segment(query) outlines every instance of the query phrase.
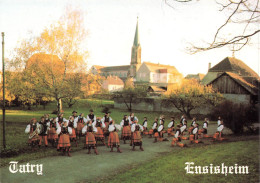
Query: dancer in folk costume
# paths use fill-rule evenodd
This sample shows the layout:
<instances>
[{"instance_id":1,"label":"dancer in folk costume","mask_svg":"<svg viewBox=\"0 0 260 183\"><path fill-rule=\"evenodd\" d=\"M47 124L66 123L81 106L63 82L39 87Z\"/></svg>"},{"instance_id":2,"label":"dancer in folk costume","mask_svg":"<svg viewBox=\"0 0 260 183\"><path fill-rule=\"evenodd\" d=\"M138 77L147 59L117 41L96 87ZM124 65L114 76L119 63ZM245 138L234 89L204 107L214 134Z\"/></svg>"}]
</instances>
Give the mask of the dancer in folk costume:
<instances>
[{"instance_id":1,"label":"dancer in folk costume","mask_svg":"<svg viewBox=\"0 0 260 183\"><path fill-rule=\"evenodd\" d=\"M76 148L78 145L76 136L77 122L74 118L75 117L71 116L69 117L68 126L72 129L72 133L68 136L70 136L70 142L75 142L76 144Z\"/></svg>"},{"instance_id":2,"label":"dancer in folk costume","mask_svg":"<svg viewBox=\"0 0 260 183\"><path fill-rule=\"evenodd\" d=\"M87 125L83 127L82 132L82 134L86 134L86 141L85 148L89 149L88 150L88 154L92 153L91 152L91 148L94 149L94 153L95 152L97 156L98 154L98 153L96 145L96 141L94 133L98 132L97 131L97 129L93 124L91 119L88 123L87 121Z\"/></svg>"},{"instance_id":3,"label":"dancer in folk costume","mask_svg":"<svg viewBox=\"0 0 260 183\"><path fill-rule=\"evenodd\" d=\"M182 115L180 121L181 124L184 125L184 123L186 120L186 119L185 115Z\"/></svg>"},{"instance_id":4,"label":"dancer in folk costume","mask_svg":"<svg viewBox=\"0 0 260 183\"><path fill-rule=\"evenodd\" d=\"M72 128L68 126L68 121L67 123L66 121L62 123L61 126L58 126L57 133L58 135L59 133L59 138L57 148L58 151L63 151L63 154L64 156L67 151L67 153L69 157L71 156L70 151L71 150L70 137L69 135L72 134Z\"/></svg>"},{"instance_id":5,"label":"dancer in folk costume","mask_svg":"<svg viewBox=\"0 0 260 183\"><path fill-rule=\"evenodd\" d=\"M181 134L180 125L177 125L176 131L173 140L172 138L171 146L174 146L176 144L180 147L184 147L188 145L181 143Z\"/></svg>"},{"instance_id":6,"label":"dancer in folk costume","mask_svg":"<svg viewBox=\"0 0 260 183\"><path fill-rule=\"evenodd\" d=\"M183 136L186 134L184 133L187 129L187 122L185 119L184 124L183 126L181 122L180 126L181 125L180 129L181 131L181 136L182 140L187 140L188 138Z\"/></svg>"},{"instance_id":7,"label":"dancer in folk costume","mask_svg":"<svg viewBox=\"0 0 260 183\"><path fill-rule=\"evenodd\" d=\"M85 118L83 113L82 113L78 116L77 120L77 124L76 135L78 138L79 140L80 138L83 134L82 135L82 130L84 126L85 123L87 123L87 119Z\"/></svg>"},{"instance_id":8,"label":"dancer in folk costume","mask_svg":"<svg viewBox=\"0 0 260 183\"><path fill-rule=\"evenodd\" d=\"M90 112L91 113L87 115L87 122L92 121L92 123L96 121L96 115L95 117L94 112L91 108Z\"/></svg>"},{"instance_id":9,"label":"dancer in folk costume","mask_svg":"<svg viewBox=\"0 0 260 183\"><path fill-rule=\"evenodd\" d=\"M221 123L221 117L219 115L217 123L218 127Z\"/></svg>"},{"instance_id":10,"label":"dancer in folk costume","mask_svg":"<svg viewBox=\"0 0 260 183\"><path fill-rule=\"evenodd\" d=\"M65 114L62 113L58 114L56 120L59 124L60 125L62 124L60 123L67 122L69 121L67 119L63 117L64 115Z\"/></svg>"},{"instance_id":11,"label":"dancer in folk costume","mask_svg":"<svg viewBox=\"0 0 260 183\"><path fill-rule=\"evenodd\" d=\"M96 131L95 136L96 142L101 141L103 145L107 145L105 143L105 139L103 130L105 127L105 126L104 122L101 121L101 117L97 117L95 122L93 124L93 128L94 126L97 130L97 133Z\"/></svg>"},{"instance_id":12,"label":"dancer in folk costume","mask_svg":"<svg viewBox=\"0 0 260 183\"><path fill-rule=\"evenodd\" d=\"M135 113L130 113L130 116L128 118L130 125L135 124L133 123L138 123L138 118L133 114Z\"/></svg>"},{"instance_id":13,"label":"dancer in folk costume","mask_svg":"<svg viewBox=\"0 0 260 183\"><path fill-rule=\"evenodd\" d=\"M158 127L158 118L155 118L155 120L152 127L154 139L154 143L156 143L158 138L159 138L159 134L157 129Z\"/></svg>"},{"instance_id":14,"label":"dancer in folk costume","mask_svg":"<svg viewBox=\"0 0 260 183\"><path fill-rule=\"evenodd\" d=\"M172 117L171 116L171 121L169 122L167 132L168 136L171 136L174 129L175 122L174 119L176 118Z\"/></svg>"},{"instance_id":15,"label":"dancer in folk costume","mask_svg":"<svg viewBox=\"0 0 260 183\"><path fill-rule=\"evenodd\" d=\"M144 120L142 125L143 129L143 132L142 130L141 135L145 134L146 136L148 133L148 129L147 128L148 124L147 117L144 117Z\"/></svg>"},{"instance_id":16,"label":"dancer in folk costume","mask_svg":"<svg viewBox=\"0 0 260 183\"><path fill-rule=\"evenodd\" d=\"M123 119L120 124L123 129L121 134L121 138L124 142L124 144L126 144L126 140L130 140L132 139L132 135L131 132L129 118L128 120L127 115L124 115Z\"/></svg>"},{"instance_id":17,"label":"dancer in folk costume","mask_svg":"<svg viewBox=\"0 0 260 183\"><path fill-rule=\"evenodd\" d=\"M192 120L190 128L188 129L188 133L191 134L191 132L195 126L196 120L195 116Z\"/></svg>"},{"instance_id":18,"label":"dancer in folk costume","mask_svg":"<svg viewBox=\"0 0 260 183\"><path fill-rule=\"evenodd\" d=\"M108 130L109 124L112 120L112 118L110 116L110 112L106 112L105 115L101 120L105 125L105 128L103 130L105 138L106 137L110 136L109 135L109 131Z\"/></svg>"},{"instance_id":19,"label":"dancer in folk costume","mask_svg":"<svg viewBox=\"0 0 260 183\"><path fill-rule=\"evenodd\" d=\"M216 140L220 140L221 141L225 139L223 138L222 137L222 132L224 128L223 120L221 118L220 123L221 124L217 127L217 131L216 132L213 136L213 139Z\"/></svg>"},{"instance_id":20,"label":"dancer in folk costume","mask_svg":"<svg viewBox=\"0 0 260 183\"><path fill-rule=\"evenodd\" d=\"M198 138L198 134L199 130L198 126L199 126L197 122L196 124L195 122L194 127L191 131L190 138L189 136L190 143L199 143Z\"/></svg>"},{"instance_id":21,"label":"dancer in folk costume","mask_svg":"<svg viewBox=\"0 0 260 183\"><path fill-rule=\"evenodd\" d=\"M38 137L39 130L38 127L37 129L38 125L36 118L32 118L30 122L26 127L25 132L27 134L29 133L28 145L32 147L33 148L37 145L39 144L39 135Z\"/></svg>"},{"instance_id":22,"label":"dancer in folk costume","mask_svg":"<svg viewBox=\"0 0 260 183\"><path fill-rule=\"evenodd\" d=\"M131 150L135 151L135 146L140 146L140 150L143 151L144 151L144 150L142 146L142 140L141 133L139 133L143 131L143 126L142 126L138 124L134 124L131 126L131 130L133 134L132 139L132 143L133 149Z\"/></svg>"},{"instance_id":23,"label":"dancer in folk costume","mask_svg":"<svg viewBox=\"0 0 260 183\"><path fill-rule=\"evenodd\" d=\"M113 148L115 147L117 148L117 152L122 153L122 151L120 149L120 144L119 137L117 131L120 130L121 130L121 126L120 125L116 125L113 120L109 123L109 127L108 129L110 133L109 132L108 143L108 147L112 148L111 149L110 153L111 152L113 152Z\"/></svg>"},{"instance_id":24,"label":"dancer in folk costume","mask_svg":"<svg viewBox=\"0 0 260 183\"><path fill-rule=\"evenodd\" d=\"M50 126L49 122L45 122L45 118L46 117L42 116L40 121L39 124L39 125L43 127L40 128L42 128L41 132L39 134L39 149L41 146L43 140L46 148L47 147L48 147L47 132L49 128L49 124Z\"/></svg>"},{"instance_id":25,"label":"dancer in folk costume","mask_svg":"<svg viewBox=\"0 0 260 183\"><path fill-rule=\"evenodd\" d=\"M164 130L164 125L165 119L163 114L160 118L160 120L159 125L157 131L158 129L159 137L159 141L163 141L163 135L165 131Z\"/></svg>"},{"instance_id":26,"label":"dancer in folk costume","mask_svg":"<svg viewBox=\"0 0 260 183\"><path fill-rule=\"evenodd\" d=\"M57 121L56 122L56 118L51 118L50 120L50 124L48 134L48 141L53 145L51 146L56 146L58 142L58 134L56 132L59 125Z\"/></svg>"},{"instance_id":27,"label":"dancer in folk costume","mask_svg":"<svg viewBox=\"0 0 260 183\"><path fill-rule=\"evenodd\" d=\"M199 135L203 134L202 138L203 137L210 137L207 135L208 131L207 132L209 122L208 118L205 118L204 122L203 123L202 129L200 129L198 133Z\"/></svg>"}]
</instances>

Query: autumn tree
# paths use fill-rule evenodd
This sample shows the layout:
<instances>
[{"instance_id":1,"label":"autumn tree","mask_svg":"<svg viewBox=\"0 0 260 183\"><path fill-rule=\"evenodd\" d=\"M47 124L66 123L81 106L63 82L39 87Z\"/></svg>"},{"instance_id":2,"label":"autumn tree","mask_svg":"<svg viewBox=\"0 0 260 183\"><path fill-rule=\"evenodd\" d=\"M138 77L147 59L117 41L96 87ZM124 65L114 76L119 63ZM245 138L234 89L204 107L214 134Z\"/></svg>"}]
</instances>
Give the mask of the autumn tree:
<instances>
[{"instance_id":1,"label":"autumn tree","mask_svg":"<svg viewBox=\"0 0 260 183\"><path fill-rule=\"evenodd\" d=\"M183 113L188 116L187 117L191 118L191 111L197 108L209 105L216 105L221 101L223 97L220 93L215 92L211 86L205 86L201 85L195 80L183 80L182 84L179 85L169 89L163 97L164 101L163 99L162 105L175 107L177 109L182 113Z\"/></svg>"}]
</instances>

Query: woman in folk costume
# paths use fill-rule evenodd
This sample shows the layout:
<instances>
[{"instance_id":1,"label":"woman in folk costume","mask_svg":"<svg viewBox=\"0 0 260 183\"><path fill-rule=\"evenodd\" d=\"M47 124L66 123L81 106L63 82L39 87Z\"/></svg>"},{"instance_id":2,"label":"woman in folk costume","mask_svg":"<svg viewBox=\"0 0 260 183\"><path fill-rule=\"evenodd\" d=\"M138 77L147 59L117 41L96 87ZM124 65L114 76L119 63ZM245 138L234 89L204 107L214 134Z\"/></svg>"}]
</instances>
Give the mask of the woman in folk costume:
<instances>
[{"instance_id":1,"label":"woman in folk costume","mask_svg":"<svg viewBox=\"0 0 260 183\"><path fill-rule=\"evenodd\" d=\"M140 150L143 151L145 150L142 147L142 138L140 132L144 131L143 130L143 126L142 126L138 124L134 124L131 126L131 130L133 134L132 139L132 141L133 149L131 150L135 151L135 146L140 146Z\"/></svg>"},{"instance_id":2,"label":"woman in folk costume","mask_svg":"<svg viewBox=\"0 0 260 183\"><path fill-rule=\"evenodd\" d=\"M169 137L170 136L171 136L174 129L175 121L174 122L174 117L171 117L171 121L169 122L167 132Z\"/></svg>"},{"instance_id":3,"label":"woman in folk costume","mask_svg":"<svg viewBox=\"0 0 260 183\"><path fill-rule=\"evenodd\" d=\"M194 143L199 143L198 138L198 131L199 133L198 123L196 123L195 122L194 127L192 130L189 138L190 142L191 143L196 142Z\"/></svg>"},{"instance_id":4,"label":"woman in folk costume","mask_svg":"<svg viewBox=\"0 0 260 183\"><path fill-rule=\"evenodd\" d=\"M62 116L65 114L61 113L60 114L59 113L56 119L56 120L59 124L60 125L62 124L60 123L67 122L69 121Z\"/></svg>"},{"instance_id":5,"label":"woman in folk costume","mask_svg":"<svg viewBox=\"0 0 260 183\"><path fill-rule=\"evenodd\" d=\"M56 123L56 118L51 118L50 121L50 125L48 133L48 141L52 143L52 146L55 146L57 144L58 140L58 136L56 132L57 129L59 124L58 123L57 121Z\"/></svg>"},{"instance_id":6,"label":"woman in folk costume","mask_svg":"<svg viewBox=\"0 0 260 183\"><path fill-rule=\"evenodd\" d=\"M217 123L218 126L221 125L221 117L219 115Z\"/></svg>"},{"instance_id":7,"label":"woman in folk costume","mask_svg":"<svg viewBox=\"0 0 260 183\"><path fill-rule=\"evenodd\" d=\"M188 145L181 143L181 134L180 125L177 125L176 131L173 140L172 138L171 146L174 146L176 144L180 147L184 147Z\"/></svg>"},{"instance_id":8,"label":"woman in folk costume","mask_svg":"<svg viewBox=\"0 0 260 183\"><path fill-rule=\"evenodd\" d=\"M103 130L105 127L105 126L104 122L101 121L101 117L97 117L95 122L93 124L93 128L94 126L97 130L97 133L96 131L95 136L96 142L101 141L103 145L107 145L105 143L105 139Z\"/></svg>"},{"instance_id":9,"label":"woman in folk costume","mask_svg":"<svg viewBox=\"0 0 260 183\"><path fill-rule=\"evenodd\" d=\"M85 148L89 149L88 150L88 154L92 153L91 152L91 148L93 148L95 153L96 153L97 156L98 154L98 152L96 146L96 141L94 133L98 132L97 131L97 129L93 124L91 120L88 123L87 121L87 125L83 127L82 132L82 134L86 134L86 141Z\"/></svg>"},{"instance_id":10,"label":"woman in folk costume","mask_svg":"<svg viewBox=\"0 0 260 183\"><path fill-rule=\"evenodd\" d=\"M202 138L203 137L209 137L207 134L208 125L209 121L208 118L205 118L202 129L200 129L198 133L199 135L203 134Z\"/></svg>"},{"instance_id":11,"label":"woman in folk costume","mask_svg":"<svg viewBox=\"0 0 260 183\"><path fill-rule=\"evenodd\" d=\"M155 118L155 120L152 127L153 133L153 135L155 139L154 138L154 143L157 142L157 138L159 138L159 134L157 129L158 127L158 118Z\"/></svg>"},{"instance_id":12,"label":"woman in folk costume","mask_svg":"<svg viewBox=\"0 0 260 183\"><path fill-rule=\"evenodd\" d=\"M222 137L222 132L224 128L223 120L221 118L220 123L221 124L217 127L217 131L216 132L213 136L213 139L216 140L221 140L221 141L225 139L223 138Z\"/></svg>"},{"instance_id":13,"label":"woman in folk costume","mask_svg":"<svg viewBox=\"0 0 260 183\"><path fill-rule=\"evenodd\" d=\"M76 134L76 130L74 129L77 129L77 122L75 121L73 116L71 116L69 117L68 126L72 129L72 133L68 136L70 136L70 142L75 142L76 144L76 148L78 146L77 141Z\"/></svg>"},{"instance_id":14,"label":"woman in folk costume","mask_svg":"<svg viewBox=\"0 0 260 183\"><path fill-rule=\"evenodd\" d=\"M186 120L186 119L185 115L182 115L180 121L181 124L184 125L184 123Z\"/></svg>"},{"instance_id":15,"label":"woman in folk costume","mask_svg":"<svg viewBox=\"0 0 260 183\"><path fill-rule=\"evenodd\" d=\"M112 120L112 118L110 116L110 112L106 112L105 115L101 120L105 125L105 128L103 130L105 138L106 137L110 136L109 135L109 131L108 130L109 124Z\"/></svg>"},{"instance_id":16,"label":"woman in folk costume","mask_svg":"<svg viewBox=\"0 0 260 183\"><path fill-rule=\"evenodd\" d=\"M124 117L120 124L123 129L121 135L121 139L125 140L124 141L124 144L126 144L126 140L131 140L132 136L131 134L130 123L127 117L127 115L124 115Z\"/></svg>"},{"instance_id":17,"label":"woman in folk costume","mask_svg":"<svg viewBox=\"0 0 260 183\"><path fill-rule=\"evenodd\" d=\"M87 115L87 122L92 121L92 123L96 121L96 115L95 117L94 112L91 108L90 112L91 113Z\"/></svg>"},{"instance_id":18,"label":"woman in folk costume","mask_svg":"<svg viewBox=\"0 0 260 183\"><path fill-rule=\"evenodd\" d=\"M67 151L68 156L71 156L70 151L71 150L70 137L69 135L72 134L72 128L68 126L68 122L63 122L60 127L60 125L59 125L57 130L57 134L61 135L59 137L57 148L58 151L63 151L63 154L64 156Z\"/></svg>"},{"instance_id":19,"label":"woman in folk costume","mask_svg":"<svg viewBox=\"0 0 260 183\"><path fill-rule=\"evenodd\" d=\"M115 147L117 148L117 152L122 153L122 152L119 147L120 147L120 143L119 138L117 131L117 130L121 130L121 126L120 125L116 125L113 120L109 123L109 127L108 129L110 133L108 139L108 147L112 148L111 149L110 153L111 152L113 152L113 148Z\"/></svg>"},{"instance_id":20,"label":"woman in folk costume","mask_svg":"<svg viewBox=\"0 0 260 183\"><path fill-rule=\"evenodd\" d=\"M39 127L40 125L42 129L40 133L39 134L39 149L41 146L43 140L46 148L47 147L48 147L47 133L49 129L49 124L50 126L49 121L47 124L45 121L45 117L43 116L42 115L41 120L39 123Z\"/></svg>"},{"instance_id":21,"label":"woman in folk costume","mask_svg":"<svg viewBox=\"0 0 260 183\"><path fill-rule=\"evenodd\" d=\"M191 134L191 132L195 126L196 120L195 116L192 120L190 128L188 129L188 133Z\"/></svg>"},{"instance_id":22,"label":"woman in folk costume","mask_svg":"<svg viewBox=\"0 0 260 183\"><path fill-rule=\"evenodd\" d=\"M159 141L163 141L163 135L165 131L164 130L164 125L165 119L163 115L160 117L160 119L159 126L157 130L158 130L159 136Z\"/></svg>"},{"instance_id":23,"label":"woman in folk costume","mask_svg":"<svg viewBox=\"0 0 260 183\"><path fill-rule=\"evenodd\" d=\"M181 132L181 136L182 140L187 140L188 138L183 136L186 135L184 133L187 129L187 122L185 119L184 123L185 124L180 127Z\"/></svg>"},{"instance_id":24,"label":"woman in folk costume","mask_svg":"<svg viewBox=\"0 0 260 183\"><path fill-rule=\"evenodd\" d=\"M38 137L39 130L38 127L37 129L38 125L36 118L32 118L30 123L26 126L25 133L28 134L29 132L30 136L29 134L28 145L31 146L33 149L37 144L38 146L39 140L39 135Z\"/></svg>"},{"instance_id":25,"label":"woman in folk costume","mask_svg":"<svg viewBox=\"0 0 260 183\"><path fill-rule=\"evenodd\" d=\"M130 116L128 118L130 125L135 124L133 123L138 123L138 118L133 114L135 113L130 113Z\"/></svg>"},{"instance_id":26,"label":"woman in folk costume","mask_svg":"<svg viewBox=\"0 0 260 183\"><path fill-rule=\"evenodd\" d=\"M143 132L142 130L141 135L145 134L146 136L148 134L147 125L148 127L147 117L144 117L144 120L142 125L143 129Z\"/></svg>"},{"instance_id":27,"label":"woman in folk costume","mask_svg":"<svg viewBox=\"0 0 260 183\"><path fill-rule=\"evenodd\" d=\"M87 119L85 118L83 113L82 113L78 116L77 120L77 124L76 135L78 138L79 140L80 138L83 134L82 135L82 130L84 126L85 123L87 123Z\"/></svg>"}]
</instances>

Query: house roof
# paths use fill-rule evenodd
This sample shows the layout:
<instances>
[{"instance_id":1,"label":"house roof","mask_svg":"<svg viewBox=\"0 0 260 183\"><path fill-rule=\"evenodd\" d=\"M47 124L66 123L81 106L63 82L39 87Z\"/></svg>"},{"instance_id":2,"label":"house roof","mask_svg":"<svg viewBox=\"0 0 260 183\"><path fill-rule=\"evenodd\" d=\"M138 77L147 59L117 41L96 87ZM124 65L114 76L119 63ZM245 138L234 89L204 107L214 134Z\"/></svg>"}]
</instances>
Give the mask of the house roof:
<instances>
[{"instance_id":1,"label":"house roof","mask_svg":"<svg viewBox=\"0 0 260 183\"><path fill-rule=\"evenodd\" d=\"M204 78L205 74L197 73L199 74L189 74L184 78L189 79L198 79L196 80L200 81Z\"/></svg>"},{"instance_id":2,"label":"house roof","mask_svg":"<svg viewBox=\"0 0 260 183\"><path fill-rule=\"evenodd\" d=\"M148 87L154 92L159 93L166 92L166 89L164 89L158 86L153 85Z\"/></svg>"},{"instance_id":3,"label":"house roof","mask_svg":"<svg viewBox=\"0 0 260 183\"><path fill-rule=\"evenodd\" d=\"M146 65L151 72L159 72L166 73L166 70L168 74L169 73L180 74L177 69L173 66L160 64L158 63L159 64L148 62L143 62L143 64L147 64Z\"/></svg>"},{"instance_id":4,"label":"house roof","mask_svg":"<svg viewBox=\"0 0 260 183\"><path fill-rule=\"evenodd\" d=\"M106 82L108 83L106 84L113 85L124 85L123 79L122 81L119 77L115 76L108 76L105 81Z\"/></svg>"},{"instance_id":5,"label":"house roof","mask_svg":"<svg viewBox=\"0 0 260 183\"><path fill-rule=\"evenodd\" d=\"M235 81L241 86L244 88L250 93L254 95L257 95L257 89L258 91L257 87L256 87L253 85L249 83L244 79L242 77L235 73L229 72L225 72L223 73L217 77L208 84L209 85L213 83L221 77L225 75L227 75Z\"/></svg>"}]
</instances>

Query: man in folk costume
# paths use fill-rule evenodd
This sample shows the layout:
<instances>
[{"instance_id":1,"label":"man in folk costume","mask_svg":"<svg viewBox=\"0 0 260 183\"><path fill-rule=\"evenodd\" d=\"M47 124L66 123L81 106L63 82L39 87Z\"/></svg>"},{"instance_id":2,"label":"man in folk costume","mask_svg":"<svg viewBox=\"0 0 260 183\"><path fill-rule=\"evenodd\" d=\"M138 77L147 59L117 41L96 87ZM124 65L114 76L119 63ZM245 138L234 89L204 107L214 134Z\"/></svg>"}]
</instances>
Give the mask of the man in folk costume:
<instances>
[{"instance_id":1,"label":"man in folk costume","mask_svg":"<svg viewBox=\"0 0 260 183\"><path fill-rule=\"evenodd\" d=\"M171 121L169 122L167 132L169 137L170 136L171 136L174 129L175 121L174 122L174 117L171 117Z\"/></svg>"},{"instance_id":2,"label":"man in folk costume","mask_svg":"<svg viewBox=\"0 0 260 183\"><path fill-rule=\"evenodd\" d=\"M223 120L221 118L220 123L221 124L217 127L217 131L216 132L213 136L213 139L216 140L221 140L221 141L225 139L223 138L222 137L222 132L224 128Z\"/></svg>"},{"instance_id":3,"label":"man in folk costume","mask_svg":"<svg viewBox=\"0 0 260 183\"><path fill-rule=\"evenodd\" d=\"M191 134L191 132L195 126L196 120L195 116L192 120L190 128L188 129L188 133Z\"/></svg>"},{"instance_id":4,"label":"man in folk costume","mask_svg":"<svg viewBox=\"0 0 260 183\"><path fill-rule=\"evenodd\" d=\"M113 152L113 148L115 147L117 148L117 152L122 153L122 152L119 147L120 147L120 143L119 138L117 131L118 129L119 131L121 127L120 125L116 125L113 120L109 123L109 127L108 129L110 133L108 139L108 147L112 148L111 149L110 153L111 152Z\"/></svg>"},{"instance_id":5,"label":"man in folk costume","mask_svg":"<svg viewBox=\"0 0 260 183\"><path fill-rule=\"evenodd\" d=\"M158 126L158 118L155 118L155 120L153 124L152 129L150 129L148 133L150 136L151 139L152 137L153 133L154 135L154 131L153 127L155 122L156 122ZM157 127L156 126L156 128L157 128Z\"/></svg>"},{"instance_id":6,"label":"man in folk costume","mask_svg":"<svg viewBox=\"0 0 260 183\"><path fill-rule=\"evenodd\" d=\"M79 140L82 135L82 130L84 126L85 123L87 123L87 119L85 118L83 113L82 113L78 116L77 120L77 124L76 135L78 138Z\"/></svg>"},{"instance_id":7,"label":"man in folk costume","mask_svg":"<svg viewBox=\"0 0 260 183\"><path fill-rule=\"evenodd\" d=\"M159 141L163 141L164 127L164 125L165 119L163 114L160 118L159 126L157 130L158 130L159 136Z\"/></svg>"},{"instance_id":8,"label":"man in folk costume","mask_svg":"<svg viewBox=\"0 0 260 183\"><path fill-rule=\"evenodd\" d=\"M124 117L120 124L123 129L121 135L121 139L123 139L124 143L125 144L126 144L126 140L131 140L132 136L131 132L129 118L128 120L127 115L124 115Z\"/></svg>"},{"instance_id":9,"label":"man in folk costume","mask_svg":"<svg viewBox=\"0 0 260 183\"><path fill-rule=\"evenodd\" d=\"M59 113L56 119L56 120L59 124L60 125L62 124L60 123L67 122L69 121L62 116L65 114L61 113L60 114Z\"/></svg>"},{"instance_id":10,"label":"man in folk costume","mask_svg":"<svg viewBox=\"0 0 260 183\"><path fill-rule=\"evenodd\" d=\"M104 122L101 121L101 117L97 117L95 122L93 124L93 128L94 126L97 130L98 131L94 134L95 136L96 142L101 141L103 145L107 145L105 143L105 139L103 130L105 127L105 126Z\"/></svg>"},{"instance_id":11,"label":"man in folk costume","mask_svg":"<svg viewBox=\"0 0 260 183\"><path fill-rule=\"evenodd\" d=\"M190 142L191 143L196 142L194 143L199 143L198 138L198 131L199 133L198 123L196 123L195 122L194 127L192 130L189 138Z\"/></svg>"},{"instance_id":12,"label":"man in folk costume","mask_svg":"<svg viewBox=\"0 0 260 183\"><path fill-rule=\"evenodd\" d=\"M187 129L187 122L185 119L184 123L185 124L180 127L181 132L181 136L182 140L187 140L188 138L183 136L186 135L184 133ZM182 123L181 122L181 124L182 124Z\"/></svg>"},{"instance_id":13,"label":"man in folk costume","mask_svg":"<svg viewBox=\"0 0 260 183\"><path fill-rule=\"evenodd\" d=\"M48 139L52 144L52 146L55 146L58 142L58 134L56 132L57 129L59 124L58 123L56 120L56 118L51 118L50 121L50 125L48 133Z\"/></svg>"},{"instance_id":14,"label":"man in folk costume","mask_svg":"<svg viewBox=\"0 0 260 183\"><path fill-rule=\"evenodd\" d=\"M72 129L72 133L68 136L70 136L70 142L75 142L76 144L76 148L78 146L77 141L76 134L76 130L74 129L77 129L77 121L75 121L73 116L71 116L69 117L68 126Z\"/></svg>"},{"instance_id":15,"label":"man in folk costume","mask_svg":"<svg viewBox=\"0 0 260 183\"><path fill-rule=\"evenodd\" d=\"M128 118L130 125L135 124L133 123L138 123L138 118L133 114L135 113L130 113L130 116Z\"/></svg>"},{"instance_id":16,"label":"man in folk costume","mask_svg":"<svg viewBox=\"0 0 260 183\"><path fill-rule=\"evenodd\" d=\"M67 151L67 153L69 157L71 156L70 151L71 150L70 137L69 135L72 134L72 128L68 126L68 121L67 123L66 121L62 123L61 126L58 126L57 133L58 134L60 134L58 143L57 148L58 151L63 151L63 154L64 156Z\"/></svg>"},{"instance_id":17,"label":"man in folk costume","mask_svg":"<svg viewBox=\"0 0 260 183\"><path fill-rule=\"evenodd\" d=\"M186 119L185 115L182 115L180 121L180 122L183 126Z\"/></svg>"},{"instance_id":18,"label":"man in folk costume","mask_svg":"<svg viewBox=\"0 0 260 183\"><path fill-rule=\"evenodd\" d=\"M29 132L30 136L29 134L28 145L31 146L33 149L37 144L38 146L39 141L39 137L38 135L39 131L37 130L40 130L36 127L38 127L38 124L36 118L32 118L30 123L26 126L25 133L28 134Z\"/></svg>"},{"instance_id":19,"label":"man in folk costume","mask_svg":"<svg viewBox=\"0 0 260 183\"><path fill-rule=\"evenodd\" d=\"M109 131L108 130L109 124L112 120L112 118L110 116L110 112L106 112L105 115L101 120L105 125L105 128L103 130L105 138L106 137L110 136L109 135Z\"/></svg>"},{"instance_id":20,"label":"man in folk costume","mask_svg":"<svg viewBox=\"0 0 260 183\"><path fill-rule=\"evenodd\" d=\"M141 135L145 134L146 136L148 133L147 127L148 125L147 117L144 117L144 120L142 125L143 129L143 132L142 130Z\"/></svg>"},{"instance_id":21,"label":"man in folk costume","mask_svg":"<svg viewBox=\"0 0 260 183\"><path fill-rule=\"evenodd\" d=\"M155 139L154 138L154 143L158 142L157 141L157 138L159 138L159 134L157 129L158 127L158 118L155 118L155 120L152 127L153 133L153 135Z\"/></svg>"},{"instance_id":22,"label":"man in folk costume","mask_svg":"<svg viewBox=\"0 0 260 183\"><path fill-rule=\"evenodd\" d=\"M49 126L49 121L47 124L45 121L45 117L43 116L42 115L41 120L39 123L40 127L41 125L42 127L41 126L42 130L39 134L39 149L41 146L43 140L46 148L47 147L48 147L47 133Z\"/></svg>"},{"instance_id":23,"label":"man in folk costume","mask_svg":"<svg viewBox=\"0 0 260 183\"><path fill-rule=\"evenodd\" d=\"M200 129L198 133L199 135L203 134L202 138L203 137L209 137L207 134L208 125L209 121L208 118L205 118L202 129Z\"/></svg>"},{"instance_id":24,"label":"man in folk costume","mask_svg":"<svg viewBox=\"0 0 260 183\"><path fill-rule=\"evenodd\" d=\"M82 134L86 134L86 141L85 148L89 149L88 150L88 154L92 153L91 152L91 148L93 148L96 155L98 155L98 153L96 145L96 141L94 133L98 132L97 131L97 129L93 124L91 119L88 123L87 121L87 125L83 127L82 132Z\"/></svg>"},{"instance_id":25,"label":"man in folk costume","mask_svg":"<svg viewBox=\"0 0 260 183\"><path fill-rule=\"evenodd\" d=\"M217 123L218 127L221 123L221 117L219 115Z\"/></svg>"},{"instance_id":26,"label":"man in folk costume","mask_svg":"<svg viewBox=\"0 0 260 183\"><path fill-rule=\"evenodd\" d=\"M92 121L92 123L96 121L96 115L95 117L94 112L91 108L90 112L91 113L87 115L87 122Z\"/></svg>"},{"instance_id":27,"label":"man in folk costume","mask_svg":"<svg viewBox=\"0 0 260 183\"><path fill-rule=\"evenodd\" d=\"M140 150L143 151L145 150L142 147L142 138L140 132L144 131L143 130L143 126L142 126L138 124L134 124L131 126L131 130L133 134L132 139L132 141L133 149L131 150L135 151L135 146L140 146Z\"/></svg>"},{"instance_id":28,"label":"man in folk costume","mask_svg":"<svg viewBox=\"0 0 260 183\"><path fill-rule=\"evenodd\" d=\"M177 125L176 131L173 140L172 138L171 146L174 146L176 144L180 147L184 147L188 145L181 143L181 134L180 125Z\"/></svg>"}]
</instances>

